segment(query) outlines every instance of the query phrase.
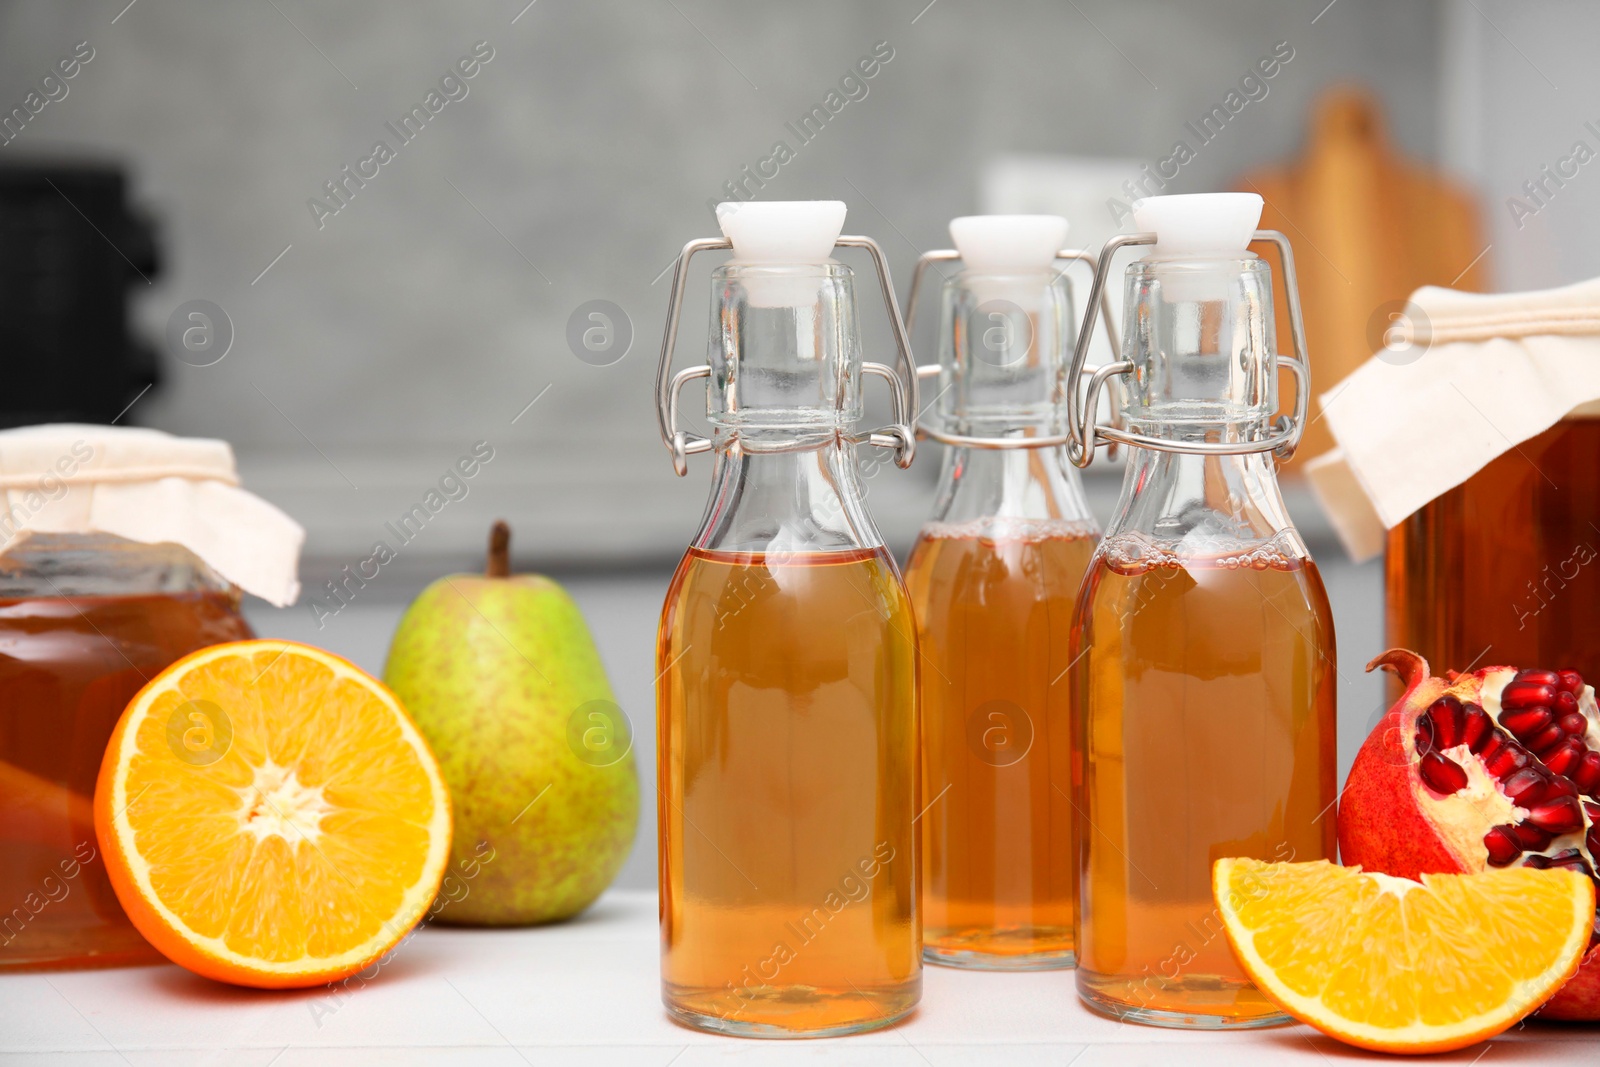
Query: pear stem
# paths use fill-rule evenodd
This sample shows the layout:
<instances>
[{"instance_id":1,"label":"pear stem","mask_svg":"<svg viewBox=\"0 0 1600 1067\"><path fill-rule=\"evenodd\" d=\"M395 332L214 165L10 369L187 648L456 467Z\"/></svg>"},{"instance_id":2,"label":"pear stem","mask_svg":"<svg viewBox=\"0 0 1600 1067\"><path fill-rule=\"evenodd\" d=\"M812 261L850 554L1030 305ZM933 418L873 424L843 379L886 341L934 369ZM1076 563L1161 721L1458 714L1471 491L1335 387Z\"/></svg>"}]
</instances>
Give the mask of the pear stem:
<instances>
[{"instance_id":1,"label":"pear stem","mask_svg":"<svg viewBox=\"0 0 1600 1067\"><path fill-rule=\"evenodd\" d=\"M490 578L507 578L510 574L509 548L511 533L509 525L503 520L495 520L490 532L486 570L486 576Z\"/></svg>"}]
</instances>

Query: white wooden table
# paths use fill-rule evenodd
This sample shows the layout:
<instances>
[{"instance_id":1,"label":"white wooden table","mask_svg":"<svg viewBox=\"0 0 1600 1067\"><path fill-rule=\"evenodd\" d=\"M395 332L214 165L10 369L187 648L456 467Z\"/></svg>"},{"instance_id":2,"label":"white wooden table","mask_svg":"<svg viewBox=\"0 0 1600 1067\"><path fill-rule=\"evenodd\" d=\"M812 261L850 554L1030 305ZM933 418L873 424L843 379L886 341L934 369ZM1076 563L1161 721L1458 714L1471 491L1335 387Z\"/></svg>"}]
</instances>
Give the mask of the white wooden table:
<instances>
[{"instance_id":1,"label":"white wooden table","mask_svg":"<svg viewBox=\"0 0 1600 1067\"><path fill-rule=\"evenodd\" d=\"M234 1064L283 1067L312 1064L633 1065L657 1067L737 1063L935 1067L971 1063L1134 1067L1140 1065L1338 1064L1370 1058L1300 1025L1217 1035L1117 1024L1078 1005L1070 971L994 974L927 967L923 1004L909 1020L890 1030L825 1041L770 1042L724 1038L686 1030L667 1019L659 1000L655 894L624 890L610 892L579 920L562 926L510 931L431 927L411 939L373 979L336 996L327 990L269 993L219 985L172 966L0 975L0 1064L163 1065ZM1600 1064L1600 1028L1529 1024L1492 1042L1440 1059L1467 1064Z\"/></svg>"}]
</instances>

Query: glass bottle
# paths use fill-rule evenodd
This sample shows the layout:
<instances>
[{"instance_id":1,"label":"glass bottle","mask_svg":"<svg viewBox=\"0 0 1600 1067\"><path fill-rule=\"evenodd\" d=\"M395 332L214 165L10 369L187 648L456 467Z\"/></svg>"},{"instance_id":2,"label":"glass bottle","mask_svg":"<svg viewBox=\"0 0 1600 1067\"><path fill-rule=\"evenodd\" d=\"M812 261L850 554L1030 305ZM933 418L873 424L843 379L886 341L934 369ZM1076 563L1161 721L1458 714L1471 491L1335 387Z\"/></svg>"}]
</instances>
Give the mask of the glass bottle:
<instances>
[{"instance_id":1,"label":"glass bottle","mask_svg":"<svg viewBox=\"0 0 1600 1067\"><path fill-rule=\"evenodd\" d=\"M1272 861L1331 859L1335 855L1335 636L1323 583L1280 498L1273 457L1290 453L1304 424L1308 382L1290 249L1280 233L1255 230L1262 200L1250 193L1149 197L1134 208L1140 234L1108 241L1097 270L1096 296L1118 247L1154 243L1149 255L1127 267L1123 361L1096 370L1083 403L1090 413L1100 384L1114 375L1126 377L1125 430L1087 425L1073 398L1071 454L1087 466L1097 438L1130 444L1123 493L1084 584L1074 634L1075 794L1079 811L1080 903L1077 988L1087 1005L1120 1018L1167 1026L1213 1028L1271 1025L1288 1018L1251 984L1233 957L1212 900L1211 868L1218 857L1247 856ZM1246 249L1252 239L1273 240L1282 252L1297 358L1276 356L1270 267ZM1279 367L1297 375L1296 415L1274 422ZM1087 330L1080 334L1074 366L1082 368Z\"/></svg>"},{"instance_id":2,"label":"glass bottle","mask_svg":"<svg viewBox=\"0 0 1600 1067\"><path fill-rule=\"evenodd\" d=\"M181 545L136 543L106 534L34 533L0 559L0 876L0 970L13 967L117 966L163 960L126 919L108 880L93 826L92 802L106 744L128 701L155 675L182 656L209 645L254 636L240 612L240 592Z\"/></svg>"},{"instance_id":3,"label":"glass bottle","mask_svg":"<svg viewBox=\"0 0 1600 1067\"><path fill-rule=\"evenodd\" d=\"M860 355L852 270L829 258L836 244L870 249L887 299L891 291L881 253L866 238L838 237L846 209L838 202L722 204L717 216L728 239L690 242L679 261L657 389L662 430L680 472L689 453L712 451L716 464L706 514L667 591L658 637L658 804L663 1000L674 1018L697 1028L746 1036L797 1037L847 1034L883 1026L905 1016L921 997L921 946L916 897L916 632L900 574L863 504L855 451L862 441L894 448L903 467L914 447L908 422L915 382L897 311L889 306L908 380ZM734 258L714 271L709 363L668 376L686 262L698 250L732 247ZM862 372L888 378L897 402L897 425L860 434ZM708 377L710 439L693 439L676 428L677 392L696 377Z\"/></svg>"},{"instance_id":4,"label":"glass bottle","mask_svg":"<svg viewBox=\"0 0 1600 1067\"><path fill-rule=\"evenodd\" d=\"M919 424L919 433L947 444L935 508L909 556L907 577L922 655L923 783L928 806L921 819L924 960L970 968L1022 970L1072 966L1077 877L1071 792L1068 648L1077 596L1098 535L1076 472L1063 451L1071 344L1076 324L1064 275L1056 266L1068 224L1058 216L981 216L953 219L949 229L958 250L926 254L918 263L907 323L927 264L961 258L965 268L943 284L939 347L939 378L939 418Z\"/></svg>"}]
</instances>

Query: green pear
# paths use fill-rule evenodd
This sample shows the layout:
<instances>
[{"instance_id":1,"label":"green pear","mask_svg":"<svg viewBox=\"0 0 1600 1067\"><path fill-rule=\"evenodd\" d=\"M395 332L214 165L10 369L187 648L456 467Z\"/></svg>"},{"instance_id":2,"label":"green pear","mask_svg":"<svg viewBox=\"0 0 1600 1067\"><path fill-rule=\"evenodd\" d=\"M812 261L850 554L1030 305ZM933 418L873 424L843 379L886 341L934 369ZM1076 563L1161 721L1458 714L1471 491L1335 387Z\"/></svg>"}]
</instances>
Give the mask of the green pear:
<instances>
[{"instance_id":1,"label":"green pear","mask_svg":"<svg viewBox=\"0 0 1600 1067\"><path fill-rule=\"evenodd\" d=\"M391 644L384 676L433 748L452 796L454 815L452 863L432 912L437 921L481 925L519 925L563 920L585 909L612 882L630 850L637 829L639 798L630 727L615 701L591 635L576 604L558 583L539 575L510 575L508 526L494 524L485 575L455 574L435 581L407 608Z\"/></svg>"}]
</instances>

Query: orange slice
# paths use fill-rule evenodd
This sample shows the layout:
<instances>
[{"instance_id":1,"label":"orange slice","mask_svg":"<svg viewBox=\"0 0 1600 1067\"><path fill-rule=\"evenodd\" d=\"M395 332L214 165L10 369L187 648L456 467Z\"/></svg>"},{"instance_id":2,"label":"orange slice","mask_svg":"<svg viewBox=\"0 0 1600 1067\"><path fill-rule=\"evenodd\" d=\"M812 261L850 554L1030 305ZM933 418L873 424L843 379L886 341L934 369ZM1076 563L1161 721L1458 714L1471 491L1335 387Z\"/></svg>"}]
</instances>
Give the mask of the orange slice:
<instances>
[{"instance_id":1,"label":"orange slice","mask_svg":"<svg viewBox=\"0 0 1600 1067\"><path fill-rule=\"evenodd\" d=\"M1220 859L1213 866L1213 891L1228 937L1242 966L1259 988L1293 1016L1342 1041L1377 1051L1414 1053L1456 1050L1501 1032L1537 1008L1576 971L1594 923L1595 891L1588 877L1563 869L1508 868L1463 875L1424 875L1421 883L1326 862L1269 863L1248 859Z\"/></svg>"},{"instance_id":2,"label":"orange slice","mask_svg":"<svg viewBox=\"0 0 1600 1067\"><path fill-rule=\"evenodd\" d=\"M109 742L94 797L95 826L115 893L138 930L171 960L205 976L244 985L272 988L315 985L347 977L384 955L421 918L441 882L451 843L449 796L431 751L393 693L344 659L306 645L260 639L211 646L175 662L145 686L128 705Z\"/></svg>"}]
</instances>

